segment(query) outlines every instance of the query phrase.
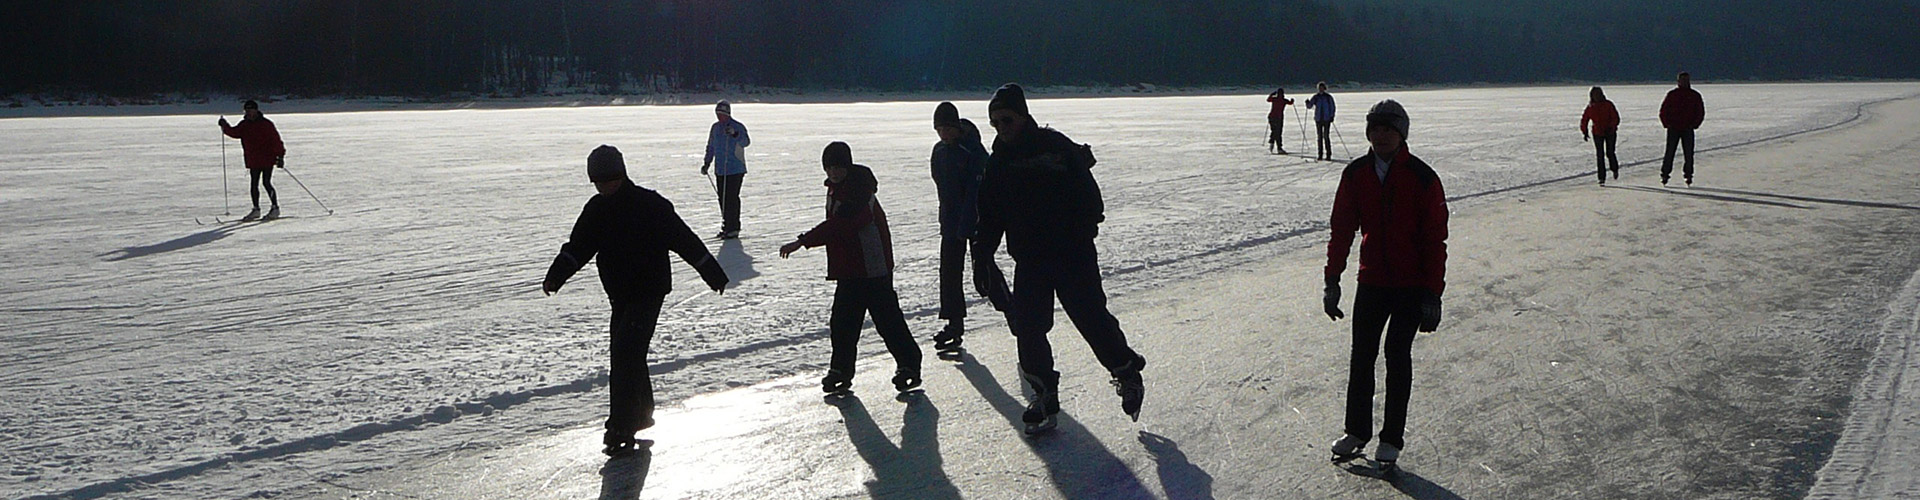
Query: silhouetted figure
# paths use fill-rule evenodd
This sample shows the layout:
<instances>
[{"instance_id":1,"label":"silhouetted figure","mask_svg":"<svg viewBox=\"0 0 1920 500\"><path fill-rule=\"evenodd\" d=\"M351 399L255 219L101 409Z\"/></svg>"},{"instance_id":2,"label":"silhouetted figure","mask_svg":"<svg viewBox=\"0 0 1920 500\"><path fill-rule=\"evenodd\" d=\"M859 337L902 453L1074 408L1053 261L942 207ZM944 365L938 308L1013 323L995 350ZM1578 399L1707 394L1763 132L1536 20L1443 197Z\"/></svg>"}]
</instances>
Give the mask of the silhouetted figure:
<instances>
[{"instance_id":1,"label":"silhouetted figure","mask_svg":"<svg viewBox=\"0 0 1920 500\"><path fill-rule=\"evenodd\" d=\"M259 204L260 190L263 184L268 194L271 206L265 217L270 219L279 217L277 194L271 183L273 168L277 166L283 167L286 150L274 123L265 117L254 100L246 100L243 105L244 119L237 125L230 125L223 116L218 122L225 135L241 140L245 167L249 170L252 210L242 220L254 220L262 217Z\"/></svg>"},{"instance_id":2,"label":"silhouetted figure","mask_svg":"<svg viewBox=\"0 0 1920 500\"><path fill-rule=\"evenodd\" d=\"M1059 408L1059 372L1054 370L1052 347L1046 335L1052 328L1055 297L1110 375L1125 412L1137 420L1144 393L1141 372L1146 360L1129 347L1117 319L1107 310L1094 241L1104 217L1100 189L1091 172L1096 161L1089 146L1077 144L1053 129L1040 127L1029 113L1022 87L1010 82L996 91L989 105L990 123L998 131L980 193L980 217L975 244L976 284L997 281L998 267L992 258L1003 234L1016 267L1007 323L1017 338L1020 372L1036 394L1022 417L1029 434L1053 428Z\"/></svg>"},{"instance_id":3,"label":"silhouetted figure","mask_svg":"<svg viewBox=\"0 0 1920 500\"><path fill-rule=\"evenodd\" d=\"M1673 166L1676 144L1684 149L1684 165L1683 172L1687 185L1692 185L1694 174L1694 156L1695 130L1702 124L1704 117L1704 105L1701 95L1690 87L1690 75L1686 72L1680 72L1677 77L1678 87L1668 92L1659 112L1661 123L1667 130L1667 139L1660 180L1663 185L1668 183Z\"/></svg>"},{"instance_id":4,"label":"silhouetted figure","mask_svg":"<svg viewBox=\"0 0 1920 500\"><path fill-rule=\"evenodd\" d=\"M967 255L978 218L977 200L980 182L987 166L988 156L978 129L970 120L960 118L956 106L949 102L942 102L935 108L934 127L940 139L931 152L931 173L936 186L939 204L938 208L941 242L938 280L940 293L939 317L948 321L944 329L933 337L936 350L948 351L961 347L967 306L963 286Z\"/></svg>"},{"instance_id":5,"label":"silhouetted figure","mask_svg":"<svg viewBox=\"0 0 1920 500\"><path fill-rule=\"evenodd\" d=\"M737 238L741 228L740 217L741 207L740 194L741 184L747 171L744 159L744 149L752 143L745 126L732 118L730 102L723 100L715 105L716 122L711 126L701 174L707 174L710 166L719 165L714 170L716 192L722 210L723 228L715 237L725 239Z\"/></svg>"},{"instance_id":6,"label":"silhouetted figure","mask_svg":"<svg viewBox=\"0 0 1920 500\"><path fill-rule=\"evenodd\" d=\"M1615 153L1616 135L1620 119L1616 108L1605 96L1601 88L1595 85L1590 91L1590 102L1583 113L1580 124L1583 140L1590 140L1595 144L1599 184L1605 185L1609 167L1617 181L1619 166ZM1592 125L1591 132L1588 124Z\"/></svg>"},{"instance_id":7,"label":"silhouetted figure","mask_svg":"<svg viewBox=\"0 0 1920 500\"><path fill-rule=\"evenodd\" d=\"M1283 144L1283 131L1285 120L1285 107L1294 103L1294 101L1285 97L1284 89L1278 89L1267 97L1267 102L1271 103L1271 108L1267 118L1270 126L1268 142L1270 147L1270 151L1279 154L1287 154Z\"/></svg>"},{"instance_id":8,"label":"silhouetted figure","mask_svg":"<svg viewBox=\"0 0 1920 500\"><path fill-rule=\"evenodd\" d=\"M1330 129L1335 117L1335 105L1334 100L1328 92L1326 83L1322 81L1317 84L1317 93L1310 97L1305 104L1307 108L1313 109L1317 136L1317 144L1316 159L1332 161L1332 155Z\"/></svg>"},{"instance_id":9,"label":"silhouetted figure","mask_svg":"<svg viewBox=\"0 0 1920 500\"><path fill-rule=\"evenodd\" d=\"M850 393L855 366L859 335L869 312L877 331L896 362L896 373L892 381L897 390L904 392L921 386L921 352L908 329L892 281L893 260L890 234L884 210L876 197L877 181L869 168L852 162L850 148L845 142L832 142L823 150L822 165L827 177L828 200L824 220L795 240L779 248L780 257L784 258L804 247L827 246L828 278L836 283L829 324L832 353L828 373L822 380L823 391L829 394Z\"/></svg>"},{"instance_id":10,"label":"silhouetted figure","mask_svg":"<svg viewBox=\"0 0 1920 500\"><path fill-rule=\"evenodd\" d=\"M1362 234L1357 289L1354 302L1353 336L1344 436L1331 447L1336 463L1358 458L1371 436L1374 387L1374 360L1384 350L1387 368L1385 410L1375 457L1383 466L1391 468L1405 444L1404 431L1412 377L1410 350L1416 331L1435 331L1440 320L1440 297L1444 289L1448 214L1442 185L1433 169L1409 152L1406 143L1409 119L1401 104L1384 99L1367 113L1367 137L1372 147L1370 153L1352 162L1344 171L1334 200L1323 301L1326 313L1336 321L1345 315L1339 310L1340 282L1356 229Z\"/></svg>"},{"instance_id":11,"label":"silhouetted figure","mask_svg":"<svg viewBox=\"0 0 1920 500\"><path fill-rule=\"evenodd\" d=\"M610 348L611 366L609 377L610 411L603 442L610 457L631 453L636 445L635 432L653 426L654 398L646 359L665 297L673 288L667 252L672 251L694 267L711 290L721 293L729 280L726 272L665 198L628 180L620 151L604 144L591 152L586 170L598 193L587 202L565 243L546 274L542 290L549 295L558 292L570 277L596 257L599 277L611 306Z\"/></svg>"}]
</instances>

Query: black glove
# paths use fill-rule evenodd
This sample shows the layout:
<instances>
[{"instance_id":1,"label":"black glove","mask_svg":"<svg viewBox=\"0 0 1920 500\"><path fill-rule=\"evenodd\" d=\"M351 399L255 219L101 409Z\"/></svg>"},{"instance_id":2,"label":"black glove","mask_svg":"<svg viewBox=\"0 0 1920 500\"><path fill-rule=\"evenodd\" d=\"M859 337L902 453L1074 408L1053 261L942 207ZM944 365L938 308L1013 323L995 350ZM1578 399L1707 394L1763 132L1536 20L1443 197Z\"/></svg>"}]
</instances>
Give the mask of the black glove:
<instances>
[{"instance_id":1,"label":"black glove","mask_svg":"<svg viewBox=\"0 0 1920 500\"><path fill-rule=\"evenodd\" d=\"M1325 284L1323 301L1325 313L1333 320L1337 321L1344 317L1344 312L1338 307L1341 294L1339 282L1339 277L1336 275L1328 275L1325 280Z\"/></svg>"},{"instance_id":2,"label":"black glove","mask_svg":"<svg viewBox=\"0 0 1920 500\"><path fill-rule=\"evenodd\" d=\"M977 293L987 298L993 307L998 311L1007 311L1010 304L1010 290L1003 273L997 265L989 260L983 259L974 259L973 280Z\"/></svg>"},{"instance_id":3,"label":"black glove","mask_svg":"<svg viewBox=\"0 0 1920 500\"><path fill-rule=\"evenodd\" d=\"M724 288L730 281L729 277L724 269L717 260L710 257L703 265L695 267L702 279L712 291L724 293Z\"/></svg>"},{"instance_id":4,"label":"black glove","mask_svg":"<svg viewBox=\"0 0 1920 500\"><path fill-rule=\"evenodd\" d=\"M1427 291L1426 296L1421 303L1421 309L1422 317L1421 322L1418 328L1419 332L1435 332L1442 318L1441 305L1441 300L1439 294Z\"/></svg>"}]
</instances>

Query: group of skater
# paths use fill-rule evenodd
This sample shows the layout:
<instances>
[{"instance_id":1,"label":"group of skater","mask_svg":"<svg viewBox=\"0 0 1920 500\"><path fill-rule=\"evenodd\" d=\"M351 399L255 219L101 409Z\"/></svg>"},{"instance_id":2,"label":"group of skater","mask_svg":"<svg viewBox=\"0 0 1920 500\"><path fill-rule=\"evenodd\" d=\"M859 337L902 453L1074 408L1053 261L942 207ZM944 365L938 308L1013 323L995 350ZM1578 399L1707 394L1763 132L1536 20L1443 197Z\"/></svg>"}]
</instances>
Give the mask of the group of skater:
<instances>
[{"instance_id":1,"label":"group of skater","mask_svg":"<svg viewBox=\"0 0 1920 500\"><path fill-rule=\"evenodd\" d=\"M1050 340L1056 300L1106 371L1124 412L1137 422L1144 396L1146 358L1132 348L1106 301L1095 242L1105 213L1092 148L1034 120L1023 87L1011 82L996 89L987 105L989 125L997 132L989 151L977 126L948 101L935 106L932 125L938 138L929 158L939 206L939 318L947 322L931 340L941 354L957 353L962 345L968 301L962 284L970 253L973 290L1004 316L1016 341L1019 372L1032 394L1022 418L1026 434L1039 434L1053 428L1060 410L1059 377ZM1352 303L1352 340L1343 434L1329 447L1335 464L1361 459L1377 436L1372 460L1390 472L1405 446L1405 426L1412 379L1411 348L1416 332L1434 332L1440 325L1447 259L1448 213L1444 188L1434 169L1409 150L1410 114L1392 98L1374 104L1365 115L1367 152L1345 166L1333 201L1323 287L1323 311L1335 322L1344 318L1341 284L1357 231L1361 239ZM640 445L635 434L654 425L654 398L646 358L666 297L672 290L670 252L694 268L710 291L724 293L731 277L665 197L630 180L621 151L604 144L588 153L585 170L597 193L588 200L544 277L541 289L551 296L591 260L611 305L609 407L603 443L609 456L624 456ZM778 250L783 259L805 248L827 247L827 279L836 282L828 324L831 358L820 388L832 398L851 393L859 334L868 316L895 362L893 388L903 393L920 390L922 353L904 318L895 288L892 237L872 168L856 163L848 142L832 141L820 153L827 199L820 222ZM701 172L711 176L722 219L720 240L740 237L740 189L750 137L726 100L717 103ZM1685 147L1685 180L1693 181L1693 132L1702 121L1703 107L1685 72L1659 111L1669 137L1661 182L1667 183L1676 145ZM274 127L249 100L246 119L233 127L220 120L224 134L241 138L256 185L264 183L278 213L269 173L286 152ZM1609 171L1619 175L1614 151L1619 114L1598 86L1581 121L1582 136L1595 143L1603 185ZM1318 140L1316 159L1330 160L1334 101L1323 81L1304 105L1313 109ZM1295 103L1278 90L1269 96L1272 147L1279 149L1285 106ZM1377 434L1373 425L1375 361L1386 359L1384 415ZM1011 285L995 258L1003 239L1014 265Z\"/></svg>"}]
</instances>

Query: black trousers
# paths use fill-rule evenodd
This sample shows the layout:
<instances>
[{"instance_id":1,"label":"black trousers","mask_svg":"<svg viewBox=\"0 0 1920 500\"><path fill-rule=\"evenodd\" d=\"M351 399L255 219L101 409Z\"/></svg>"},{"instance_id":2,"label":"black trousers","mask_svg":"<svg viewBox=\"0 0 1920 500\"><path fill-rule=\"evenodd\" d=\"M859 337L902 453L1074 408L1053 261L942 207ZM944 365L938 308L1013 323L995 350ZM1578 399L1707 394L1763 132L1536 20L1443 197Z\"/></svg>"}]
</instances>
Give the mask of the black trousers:
<instances>
[{"instance_id":1,"label":"black trousers","mask_svg":"<svg viewBox=\"0 0 1920 500\"><path fill-rule=\"evenodd\" d=\"M1331 122L1316 122L1317 142L1317 158L1331 159L1334 151L1331 147L1330 131Z\"/></svg>"},{"instance_id":2,"label":"black trousers","mask_svg":"<svg viewBox=\"0 0 1920 500\"><path fill-rule=\"evenodd\" d=\"M249 169L251 190L251 199L254 208L259 208L259 198L261 185L264 185L272 205L277 207L277 194L271 183L272 171L272 167L264 169Z\"/></svg>"},{"instance_id":3,"label":"black trousers","mask_svg":"<svg viewBox=\"0 0 1920 500\"><path fill-rule=\"evenodd\" d=\"M919 373L922 354L909 331L890 276L874 278L842 278L837 280L829 322L830 343L832 348L829 369L851 376L854 372L859 336L867 316L871 314L875 327L895 362L898 370Z\"/></svg>"},{"instance_id":4,"label":"black trousers","mask_svg":"<svg viewBox=\"0 0 1920 500\"><path fill-rule=\"evenodd\" d=\"M1374 364L1382 349L1382 329L1385 333L1386 385L1385 413L1379 436L1382 442L1403 448L1406 416L1412 377L1410 350L1421 317L1420 304L1426 293L1424 289L1382 287L1360 284L1355 295L1353 322L1354 326L1345 422L1345 433L1367 440L1372 436L1372 399L1374 392Z\"/></svg>"},{"instance_id":5,"label":"black trousers","mask_svg":"<svg viewBox=\"0 0 1920 500\"><path fill-rule=\"evenodd\" d=\"M1057 392L1059 374L1054 368L1052 348L1047 336L1053 325L1055 297L1103 367L1115 376L1130 370L1138 370L1144 366L1144 359L1129 347L1118 321L1107 308L1095 247L1090 239L1049 259L1017 260L1011 302L1008 313L1009 327L1017 338L1019 365L1023 373L1039 379L1047 392Z\"/></svg>"},{"instance_id":6,"label":"black trousers","mask_svg":"<svg viewBox=\"0 0 1920 500\"><path fill-rule=\"evenodd\" d=\"M717 176L717 193L722 210L723 222L722 231L737 231L741 230L740 215L741 208L740 199L740 188L745 174L735 174L731 175Z\"/></svg>"},{"instance_id":7,"label":"black trousers","mask_svg":"<svg viewBox=\"0 0 1920 500\"><path fill-rule=\"evenodd\" d=\"M1270 127L1269 141L1272 146L1284 151L1283 140L1284 117L1269 117L1268 120Z\"/></svg>"},{"instance_id":8,"label":"black trousers","mask_svg":"<svg viewBox=\"0 0 1920 500\"><path fill-rule=\"evenodd\" d=\"M968 238L943 237L941 244L938 283L940 294L939 311L938 318L943 319L961 319L967 316L966 308L967 304L963 281L966 268L966 256L971 245Z\"/></svg>"},{"instance_id":9,"label":"black trousers","mask_svg":"<svg viewBox=\"0 0 1920 500\"><path fill-rule=\"evenodd\" d=\"M647 357L665 296L644 296L639 298L612 301L612 316L610 353L611 365L609 379L610 415L604 426L610 431L629 433L638 431L643 423L651 420L655 405Z\"/></svg>"},{"instance_id":10,"label":"black trousers","mask_svg":"<svg viewBox=\"0 0 1920 500\"><path fill-rule=\"evenodd\" d=\"M1694 174L1694 154L1695 134L1693 129L1684 130L1668 129L1664 158L1661 175L1663 181L1669 179L1672 171L1675 156L1676 144L1684 149L1684 162L1683 173L1686 179L1690 181Z\"/></svg>"},{"instance_id":11,"label":"black trousers","mask_svg":"<svg viewBox=\"0 0 1920 500\"><path fill-rule=\"evenodd\" d=\"M1619 166L1615 152L1617 136L1612 135L1606 136L1593 136L1592 140L1596 149L1596 159L1598 166L1599 180L1604 181L1610 164L1612 170L1617 178Z\"/></svg>"}]
</instances>

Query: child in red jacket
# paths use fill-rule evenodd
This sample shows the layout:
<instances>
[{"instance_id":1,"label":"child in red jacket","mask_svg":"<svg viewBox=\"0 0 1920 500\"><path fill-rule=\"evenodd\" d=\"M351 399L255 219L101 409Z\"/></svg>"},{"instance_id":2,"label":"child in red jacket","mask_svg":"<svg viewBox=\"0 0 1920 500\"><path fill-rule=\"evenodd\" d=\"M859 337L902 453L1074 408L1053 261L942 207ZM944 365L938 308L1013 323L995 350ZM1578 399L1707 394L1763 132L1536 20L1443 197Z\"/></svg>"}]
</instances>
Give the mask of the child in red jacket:
<instances>
[{"instance_id":1,"label":"child in red jacket","mask_svg":"<svg viewBox=\"0 0 1920 500\"><path fill-rule=\"evenodd\" d=\"M877 190L877 181L869 168L852 162L849 145L835 141L825 148L822 159L829 199L824 221L778 250L782 259L804 247L826 246L828 255L828 279L837 282L829 323L832 352L828 374L822 380L823 392L834 395L850 395L859 334L866 316L871 313L876 329L896 361L897 371L892 381L898 391L906 392L920 387L921 352L909 331L891 280L892 262L890 237L884 212L874 195Z\"/></svg>"},{"instance_id":2,"label":"child in red jacket","mask_svg":"<svg viewBox=\"0 0 1920 500\"><path fill-rule=\"evenodd\" d=\"M1585 109L1580 124L1584 140L1590 140L1595 144L1598 166L1599 184L1604 185L1606 181L1606 175L1610 165L1614 179L1618 179L1619 164L1615 155L1616 133L1621 119L1613 103L1607 99L1600 87L1594 86L1590 92L1590 103ZM1590 132L1589 123L1593 126Z\"/></svg>"}]
</instances>

